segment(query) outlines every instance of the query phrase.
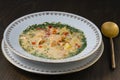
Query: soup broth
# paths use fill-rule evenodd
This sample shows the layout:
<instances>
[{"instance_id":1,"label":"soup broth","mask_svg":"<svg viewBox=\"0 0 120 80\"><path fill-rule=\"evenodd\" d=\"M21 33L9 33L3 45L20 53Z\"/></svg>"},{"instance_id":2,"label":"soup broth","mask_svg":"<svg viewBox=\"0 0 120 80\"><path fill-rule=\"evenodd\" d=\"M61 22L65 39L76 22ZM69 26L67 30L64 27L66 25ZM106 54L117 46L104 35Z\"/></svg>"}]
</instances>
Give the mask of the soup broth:
<instances>
[{"instance_id":1,"label":"soup broth","mask_svg":"<svg viewBox=\"0 0 120 80\"><path fill-rule=\"evenodd\" d=\"M22 48L30 54L34 55L35 56L44 58L53 59L62 59L74 56L75 55L80 54L80 53L87 45L86 38L84 34L85 33L80 30L70 26L70 25L58 23L50 23L46 22L42 24L37 24L29 26L20 34L19 38L19 42Z\"/></svg>"}]
</instances>

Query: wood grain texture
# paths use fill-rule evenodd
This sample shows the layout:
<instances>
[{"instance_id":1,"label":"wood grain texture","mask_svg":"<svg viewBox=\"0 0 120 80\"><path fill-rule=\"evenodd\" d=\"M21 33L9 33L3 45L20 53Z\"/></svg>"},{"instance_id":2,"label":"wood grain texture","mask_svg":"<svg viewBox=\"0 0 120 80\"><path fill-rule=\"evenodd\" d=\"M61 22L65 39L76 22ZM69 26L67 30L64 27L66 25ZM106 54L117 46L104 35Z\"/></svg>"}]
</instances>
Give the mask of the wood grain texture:
<instances>
[{"instance_id":1,"label":"wood grain texture","mask_svg":"<svg viewBox=\"0 0 120 80\"><path fill-rule=\"evenodd\" d=\"M100 30L101 23L108 21L113 21L117 23L120 27L120 9L119 2L118 2L115 0L103 0L105 1L99 0L76 0L0 0L0 41L2 41L3 35L3 33L5 29L11 22L20 17L30 13L44 11L51 11L49 10L56 11L63 11L73 13L84 17L90 20L97 25ZM116 69L113 71L111 68L111 59L110 61L111 55L111 49L109 41L109 39L103 36L103 39L105 47L104 52L102 56L95 64L88 68L82 71L77 72L69 74L59 75L49 75L35 74L24 71L14 66L6 60L2 53L1 49L0 52L0 80L119 80L120 78L120 55L120 35L117 36L119 37L114 38L114 44L116 59Z\"/></svg>"}]
</instances>

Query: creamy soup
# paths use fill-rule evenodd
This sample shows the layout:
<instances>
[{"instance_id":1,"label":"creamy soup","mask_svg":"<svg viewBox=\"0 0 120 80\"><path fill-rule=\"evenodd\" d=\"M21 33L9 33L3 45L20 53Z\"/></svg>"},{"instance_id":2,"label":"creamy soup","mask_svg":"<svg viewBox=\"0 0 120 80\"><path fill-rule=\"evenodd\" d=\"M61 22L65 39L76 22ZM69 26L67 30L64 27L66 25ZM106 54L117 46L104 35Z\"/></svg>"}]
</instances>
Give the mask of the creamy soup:
<instances>
[{"instance_id":1,"label":"creamy soup","mask_svg":"<svg viewBox=\"0 0 120 80\"><path fill-rule=\"evenodd\" d=\"M42 24L38 24L32 25L30 26L21 33L19 37L19 42L22 48L30 54L40 57L44 58L53 59L62 59L70 57L80 53L86 46L87 44L86 39L84 33L80 30L70 26L66 24L62 24L58 22L59 23L50 23L46 22Z\"/></svg>"}]
</instances>

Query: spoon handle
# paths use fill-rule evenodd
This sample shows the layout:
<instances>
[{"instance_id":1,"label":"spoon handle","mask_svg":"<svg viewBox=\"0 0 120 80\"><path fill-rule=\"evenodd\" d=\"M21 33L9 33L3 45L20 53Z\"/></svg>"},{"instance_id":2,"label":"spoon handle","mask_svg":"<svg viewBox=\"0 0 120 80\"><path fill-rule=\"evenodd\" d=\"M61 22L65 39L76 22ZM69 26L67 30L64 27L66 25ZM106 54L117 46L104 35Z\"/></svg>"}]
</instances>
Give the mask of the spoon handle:
<instances>
[{"instance_id":1,"label":"spoon handle","mask_svg":"<svg viewBox=\"0 0 120 80\"><path fill-rule=\"evenodd\" d=\"M112 50L111 55L111 59L112 69L115 69L116 67L115 59L114 46L113 40L114 39L110 38L111 48Z\"/></svg>"}]
</instances>

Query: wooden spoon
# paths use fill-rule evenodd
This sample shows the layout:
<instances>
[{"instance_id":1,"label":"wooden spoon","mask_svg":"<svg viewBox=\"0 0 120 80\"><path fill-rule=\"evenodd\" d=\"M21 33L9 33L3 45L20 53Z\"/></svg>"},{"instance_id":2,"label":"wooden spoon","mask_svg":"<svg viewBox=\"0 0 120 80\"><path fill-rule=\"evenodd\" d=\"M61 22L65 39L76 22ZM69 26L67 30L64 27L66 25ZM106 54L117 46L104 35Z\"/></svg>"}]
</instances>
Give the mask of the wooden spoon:
<instances>
[{"instance_id":1,"label":"wooden spoon","mask_svg":"<svg viewBox=\"0 0 120 80\"><path fill-rule=\"evenodd\" d=\"M103 35L109 38L110 38L111 47L112 51L111 58L112 68L115 69L116 68L115 57L114 50L114 46L113 39L112 38L116 37L119 33L119 28L117 24L113 22L107 22L103 23L101 27L101 32L102 30Z\"/></svg>"}]
</instances>

